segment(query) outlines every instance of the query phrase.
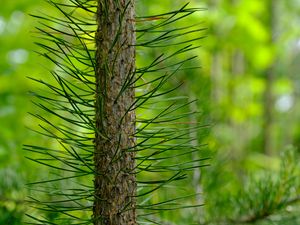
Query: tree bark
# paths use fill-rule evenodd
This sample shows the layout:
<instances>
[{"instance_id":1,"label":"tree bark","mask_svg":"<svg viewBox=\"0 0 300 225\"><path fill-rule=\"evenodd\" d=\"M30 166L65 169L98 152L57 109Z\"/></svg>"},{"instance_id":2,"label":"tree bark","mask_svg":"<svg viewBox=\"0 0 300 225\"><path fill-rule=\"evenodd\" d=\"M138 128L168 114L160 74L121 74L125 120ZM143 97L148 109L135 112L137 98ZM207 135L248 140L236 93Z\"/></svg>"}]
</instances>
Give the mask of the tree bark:
<instances>
[{"instance_id":1,"label":"tree bark","mask_svg":"<svg viewBox=\"0 0 300 225\"><path fill-rule=\"evenodd\" d=\"M134 138L135 128L135 113L133 109L133 105L135 96L133 85L122 88L128 81L129 77L133 76L135 68L135 29L134 0L98 0L97 20L98 26L96 37L96 114L95 120L96 124L94 163L95 169L93 219L94 225L129 225L136 224L135 196L136 194L136 180L134 172L135 164L135 153L132 151L136 143Z\"/></svg>"}]
</instances>

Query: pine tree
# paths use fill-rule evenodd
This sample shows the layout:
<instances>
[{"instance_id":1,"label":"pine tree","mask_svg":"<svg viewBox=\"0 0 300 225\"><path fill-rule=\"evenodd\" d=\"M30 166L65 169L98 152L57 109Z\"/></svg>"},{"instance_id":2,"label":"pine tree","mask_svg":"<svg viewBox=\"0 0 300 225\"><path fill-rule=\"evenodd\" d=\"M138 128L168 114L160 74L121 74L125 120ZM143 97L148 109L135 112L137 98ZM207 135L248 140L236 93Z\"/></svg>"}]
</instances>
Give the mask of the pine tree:
<instances>
[{"instance_id":1,"label":"pine tree","mask_svg":"<svg viewBox=\"0 0 300 225\"><path fill-rule=\"evenodd\" d=\"M50 15L34 15L41 22L41 28L37 28L41 34L38 44L42 49L40 54L52 62L56 67L50 71L52 77L43 80L32 78L48 90L43 93L33 93L36 98L35 104L46 113L33 114L40 122L40 128L37 132L55 141L46 146L25 145L25 149L34 153L28 158L50 168L52 172L48 179L31 183L36 191L31 196L33 206L40 210L38 215L29 214L32 224L74 224L123 225L143 223L152 224L160 224L162 219L175 220L180 214L173 213L181 209L198 207L202 204L194 203L196 193L191 194L189 188L180 191L180 195L170 193L169 189L173 186L185 187L188 177L196 169L204 165L203 159L195 157L194 153L199 151L199 146L194 146L192 133L203 127L196 122L188 123L190 116L198 112L189 112L190 99L175 94L181 84L173 81L175 74L183 70L186 63L193 60L196 56L187 56L186 53L197 49L200 45L192 45L202 37L203 30L198 24L182 25L180 21L201 10L200 8L189 8L187 3L177 10L159 14L136 17L133 0L70 0L65 3L49 0L50 4L60 12L61 18ZM145 51L155 51L163 53L154 56L150 63L136 67L136 48ZM160 211L168 217L160 218Z\"/></svg>"},{"instance_id":2,"label":"pine tree","mask_svg":"<svg viewBox=\"0 0 300 225\"><path fill-rule=\"evenodd\" d=\"M128 76L134 78L135 64L135 24L134 26L135 15L134 2L130 0L118 1L114 1L100 0L98 4L97 16L98 26L96 38L96 45L97 49L96 58L96 120L95 118L97 131L95 139L95 191L94 212L95 225L106 224L136 224L135 202L136 188L136 180L134 172L135 164L135 152L130 150L135 148L136 142L134 137L135 129L135 118L134 103L135 93L132 83L123 92L122 88L126 82Z\"/></svg>"}]
</instances>

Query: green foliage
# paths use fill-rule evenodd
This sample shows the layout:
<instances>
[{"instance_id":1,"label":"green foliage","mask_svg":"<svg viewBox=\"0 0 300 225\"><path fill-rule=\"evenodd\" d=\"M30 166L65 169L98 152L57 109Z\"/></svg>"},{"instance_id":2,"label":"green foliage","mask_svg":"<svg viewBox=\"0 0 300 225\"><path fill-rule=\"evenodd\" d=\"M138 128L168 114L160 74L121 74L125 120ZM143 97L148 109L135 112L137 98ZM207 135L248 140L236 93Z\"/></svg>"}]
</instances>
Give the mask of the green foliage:
<instances>
[{"instance_id":1,"label":"green foliage","mask_svg":"<svg viewBox=\"0 0 300 225\"><path fill-rule=\"evenodd\" d=\"M207 224L292 224L289 220L295 221L294 220L292 211L297 210L298 207L294 205L299 201L299 192L300 184L299 175L300 169L297 160L298 155L294 148L289 148L283 152L279 168L271 170L264 170L260 169L248 176L244 177L242 181L234 184L235 189L232 188L232 179L225 186L221 186L220 183L213 185L218 188L210 195L207 198L211 200L208 204L210 218L207 218ZM217 197L212 195L215 193L220 193ZM223 187L221 191L220 187Z\"/></svg>"},{"instance_id":2,"label":"green foliage","mask_svg":"<svg viewBox=\"0 0 300 225\"><path fill-rule=\"evenodd\" d=\"M176 212L160 210L149 218L158 221L162 218L172 218L175 224L188 224L197 221L198 213L208 223L218 219L226 221L228 225L235 222L229 220L238 220L260 215L262 211L256 206L255 214L250 205L259 205L265 201L271 202L278 193L275 187L284 185L279 181L280 153L288 144L293 144L298 150L300 141L299 114L299 57L298 28L299 0L277 1L278 6L276 40L275 44L269 43L270 33L267 18L270 13L266 6L270 1L251 0L237 1L228 0L216 1L205 0L201 2L194 0L191 4L208 8L206 12L193 14L183 20L176 21L176 28L185 27L205 21L204 27L208 27L209 37L201 41L204 47L200 50L196 49L185 57L177 55L178 60L188 59L195 54L201 56L179 68L176 76L162 86L161 92L165 92L184 82L175 92L169 92L165 98L153 99L144 107L137 110L143 121L151 121L152 116L161 113L169 106L166 99L184 104L191 99L178 97L178 94L200 99L195 103L199 113L189 115L186 120L194 117L203 124L212 123L211 132L195 132L199 143L208 143L207 149L215 154L211 166L203 170L199 183L204 190L203 198L206 204L199 212L195 209L187 209ZM0 156L1 177L6 177L7 183L2 182L0 191L9 199L22 201L17 204L10 202L0 202L3 209L0 218L18 217L24 212L36 217L53 222L61 216L55 212L40 211L28 207L23 201L25 195L37 196L36 192L23 188L23 178L27 181L52 179L64 176L63 172L50 172L48 167L43 167L23 159L22 143L33 143L66 152L61 145L48 138L32 132L28 132L23 125L38 129L37 121L26 115L26 111L37 112L55 125L61 122L59 118L30 105L27 90L34 90L49 96L46 92L49 88L24 77L33 76L38 80L47 78L51 85L56 86L56 81L46 74L55 66L31 50L38 51L30 36L40 36L33 28L38 22L29 17L29 13L38 14L42 11L56 18L62 15L57 9L42 1L27 0L19 1L3 0L0 9L0 40L1 44L0 59ZM266 156L263 152L263 129L265 104L263 97L267 82L265 78L266 68L274 63L275 58L276 74L272 87L274 96L272 132L273 156ZM296 202L286 207L278 208L275 203L265 205L271 215L249 224L299 224L299 206ZM196 188L191 178L187 178L186 182L182 181L182 188L167 186L144 198L150 204L190 193ZM182 7L182 1L154 1L137 1L137 16L141 17L163 13L168 9ZM170 49L139 46L137 64L139 68L147 66L163 53L172 54L173 45ZM56 200L47 194L52 190L78 185L73 182L58 181L55 185L45 184L47 192L41 194L41 199L50 202ZM179 42L157 35L148 33L140 36L140 44L158 37L157 41L175 44ZM145 181L146 177L157 181L169 178L171 174L161 177L156 173L147 173L137 175L141 181ZM149 18L138 18L137 24L139 28L159 23L162 19L153 20ZM144 82L139 81L139 86L158 77L163 73L155 72L147 75ZM181 70L185 67L199 66L199 60L204 67L200 70ZM180 37L182 41L200 37L197 33L189 33L189 38ZM298 193L297 182L293 181L292 198ZM166 153L164 157L174 165L179 163ZM183 107L178 110L178 116L188 112L187 108ZM154 132L159 128L159 124L151 124L146 129L153 128ZM182 133L189 128L185 121L181 125ZM82 10L77 10L80 18L88 15ZM53 26L53 21L39 20L49 26ZM59 132L53 127L48 129L57 136ZM144 94L142 85L137 91L140 96ZM76 37L68 37L68 41L76 43ZM86 41L86 45L93 49L93 42ZM140 151L140 157L144 159L148 155ZM35 158L37 153L32 152L26 155ZM74 64L82 69L82 65L71 59ZM41 44L48 45L45 40L37 39ZM178 139L173 139L169 144L175 145ZM76 178L77 183L88 179ZM50 164L61 166L62 162ZM196 202L193 196L189 203ZM177 62L175 58L168 62ZM211 155L203 151L202 155ZM58 96L54 99L62 101ZM52 56L62 62L57 56ZM58 24L55 28L63 27ZM164 35L170 37L172 33ZM56 45L49 45L56 49ZM151 84L147 86L151 91ZM170 119L165 116L164 120Z\"/></svg>"},{"instance_id":3,"label":"green foliage","mask_svg":"<svg viewBox=\"0 0 300 225\"><path fill-rule=\"evenodd\" d=\"M23 217L24 211L23 207L19 207L19 203L20 204L24 203L19 199L23 198L22 189L24 185L23 181L16 172L16 170L12 168L0 169L0 172L0 214L0 224L20 225Z\"/></svg>"},{"instance_id":4,"label":"green foliage","mask_svg":"<svg viewBox=\"0 0 300 225\"><path fill-rule=\"evenodd\" d=\"M39 124L35 131L49 140L44 144L25 144L24 149L31 153L29 159L50 169L46 178L29 184L31 192L30 202L38 211L32 214L27 214L29 224L91 224L94 195L93 177L96 173L93 166L94 139L95 133L105 136L97 130L95 123L95 71L97 67L95 57L94 37L97 26L95 19L96 1L75 0L64 3L52 1L48 2L61 14L56 17L48 14L34 15L40 21L39 32L39 40L36 44L40 47L39 54L54 65L49 78L29 78L41 85L42 91L30 93L35 97L34 103L36 107L40 108L40 112L31 114ZM197 123L190 125L188 117L198 112L190 112L188 106L191 102L186 97L179 97L175 92L181 84L175 80L175 74L186 69L185 65L196 57L185 55L197 49L196 41L202 39L202 30L198 25L180 25L187 17L203 9L190 7L186 3L177 10L153 15L136 17L137 49L141 54L148 49L152 54L158 50L164 53L151 55L147 61L137 60L138 67L133 73L128 75L121 88L116 102L125 90L134 86L136 90L136 100L126 111L137 110L137 127L135 135L138 143L133 147L125 150L137 152L135 172L138 178L137 208L139 223L156 224L161 220L178 221L182 215L174 216L174 211L197 207L201 205L193 202L196 194L191 194L190 188L183 188L193 170L205 165L204 158L192 157L193 152L199 152L199 146L192 145L190 134L197 131L201 126ZM173 194L170 190L177 190Z\"/></svg>"},{"instance_id":5,"label":"green foliage","mask_svg":"<svg viewBox=\"0 0 300 225\"><path fill-rule=\"evenodd\" d=\"M22 220L23 212L20 212L15 209L11 210L4 206L1 206L0 209L0 213L1 217L0 220L0 224L18 225L22 224Z\"/></svg>"}]
</instances>

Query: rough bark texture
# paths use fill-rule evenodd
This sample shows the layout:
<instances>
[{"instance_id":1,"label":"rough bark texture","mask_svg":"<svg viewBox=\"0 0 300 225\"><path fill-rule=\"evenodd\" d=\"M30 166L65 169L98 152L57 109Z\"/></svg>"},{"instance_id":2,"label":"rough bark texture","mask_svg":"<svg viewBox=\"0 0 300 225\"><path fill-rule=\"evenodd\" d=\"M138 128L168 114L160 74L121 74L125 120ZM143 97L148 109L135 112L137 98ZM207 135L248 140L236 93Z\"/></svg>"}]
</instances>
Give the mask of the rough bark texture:
<instances>
[{"instance_id":1,"label":"rough bark texture","mask_svg":"<svg viewBox=\"0 0 300 225\"><path fill-rule=\"evenodd\" d=\"M134 131L135 133L135 115L134 111L128 111L134 100L134 87L129 87L119 96L122 87L128 78L128 75L133 73L135 65L134 0L98 0L98 9L97 16L98 28L96 36L96 43L97 47L96 58L96 82L97 86L96 99L96 126L97 130L95 140L95 153L94 157L95 169L95 179L94 183L95 191L95 196L93 212L94 225L129 225L136 224L135 200L136 190L136 181L134 173L135 162L134 162L135 154L131 151L135 144Z\"/></svg>"}]
</instances>

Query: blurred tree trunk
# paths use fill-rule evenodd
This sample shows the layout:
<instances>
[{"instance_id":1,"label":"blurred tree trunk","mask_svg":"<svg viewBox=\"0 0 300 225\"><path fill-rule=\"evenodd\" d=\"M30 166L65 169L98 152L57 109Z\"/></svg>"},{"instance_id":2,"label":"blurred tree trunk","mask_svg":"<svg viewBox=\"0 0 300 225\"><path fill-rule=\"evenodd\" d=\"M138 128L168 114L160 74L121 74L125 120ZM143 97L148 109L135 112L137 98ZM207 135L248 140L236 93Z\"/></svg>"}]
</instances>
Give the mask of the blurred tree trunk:
<instances>
[{"instance_id":1,"label":"blurred tree trunk","mask_svg":"<svg viewBox=\"0 0 300 225\"><path fill-rule=\"evenodd\" d=\"M200 152L196 151L192 153L192 158L195 162L194 164L195 168L193 171L193 175L192 179L193 185L196 194L196 205L202 205L204 201L202 195L203 197L203 189L201 183L201 168L197 168L197 159L199 159L199 153ZM199 136L197 128L195 131L195 126L198 122L196 113L193 113L198 111L198 109L196 101L192 101L189 105L191 114L189 119L190 125L190 131L189 133L191 141L191 146L196 149L199 145ZM203 208L201 207L197 207L196 210L197 215L195 215L196 218L196 222L197 220L199 224L202 224L203 214L204 216ZM189 99L195 99L195 97L187 88Z\"/></svg>"},{"instance_id":2,"label":"blurred tree trunk","mask_svg":"<svg viewBox=\"0 0 300 225\"><path fill-rule=\"evenodd\" d=\"M268 67L264 73L265 75L265 82L264 101L263 108L264 106L263 129L263 150L265 154L270 155L273 153L273 124L274 104L273 87L275 76L275 62L276 58L274 58L272 64ZM276 20L276 5L277 5L275 0L269 0L267 4L267 8L269 13L268 15L267 22L269 28L270 40L270 45L273 46L276 40L275 38L276 34L277 27Z\"/></svg>"},{"instance_id":3,"label":"blurred tree trunk","mask_svg":"<svg viewBox=\"0 0 300 225\"><path fill-rule=\"evenodd\" d=\"M238 48L233 48L228 51L228 55L229 63L228 61L229 66L228 71L230 71L230 78L228 81L228 97L229 105L233 107L238 107L238 98L240 94L237 89L237 82L240 78L245 72L244 70L245 64L244 57L242 51ZM241 158L239 157L246 152L240 151L244 149L247 142L248 136L248 132L243 123L239 123L233 116L228 116L228 122L233 131L234 131L235 135L240 136L233 143L232 141L230 148L231 148L232 156L236 159Z\"/></svg>"},{"instance_id":4,"label":"blurred tree trunk","mask_svg":"<svg viewBox=\"0 0 300 225\"><path fill-rule=\"evenodd\" d=\"M133 87L127 87L124 92L122 88L128 79L128 75L133 74L135 66L135 31L134 1L130 0L99 0L97 15L98 28L96 36L96 84L97 88L96 93L96 129L94 161L95 167L95 179L94 184L95 188L93 213L94 215L94 225L131 225L136 224L135 199L136 191L136 179L134 173L135 161L135 154L127 149L133 149L135 145L134 131L135 133L135 114L133 110L129 110L133 105L135 93Z\"/></svg>"}]
</instances>

